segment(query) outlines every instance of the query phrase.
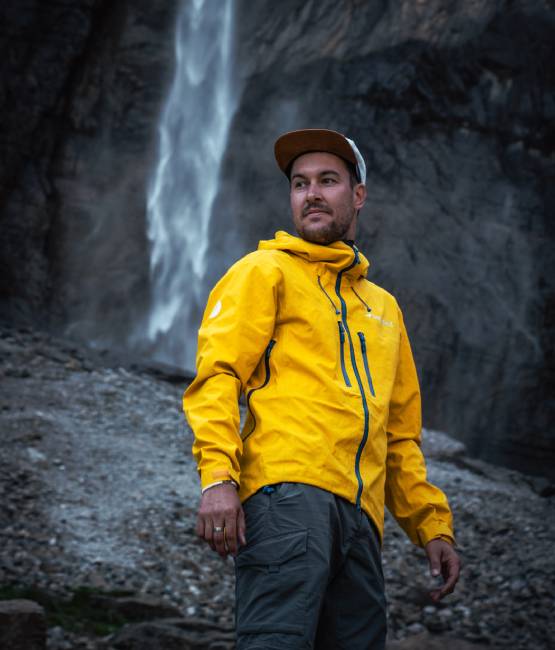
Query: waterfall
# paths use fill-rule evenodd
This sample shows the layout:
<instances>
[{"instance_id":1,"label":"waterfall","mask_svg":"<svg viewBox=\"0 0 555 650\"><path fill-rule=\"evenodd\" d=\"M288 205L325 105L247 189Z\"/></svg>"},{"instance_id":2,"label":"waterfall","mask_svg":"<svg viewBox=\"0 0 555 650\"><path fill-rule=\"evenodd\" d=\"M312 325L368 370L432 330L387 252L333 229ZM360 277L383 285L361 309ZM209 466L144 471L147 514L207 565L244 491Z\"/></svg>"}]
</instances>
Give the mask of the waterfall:
<instances>
[{"instance_id":1,"label":"waterfall","mask_svg":"<svg viewBox=\"0 0 555 650\"><path fill-rule=\"evenodd\" d=\"M226 145L229 128L236 104L232 56L233 0L188 0L184 4L177 21L175 48L176 66L175 75L159 126L159 156L149 189L147 206L148 236L151 246L150 268L152 297L146 332L153 357L189 369L194 368L197 332L206 291L203 282L206 273L211 211L217 193L220 168Z\"/></svg>"}]
</instances>

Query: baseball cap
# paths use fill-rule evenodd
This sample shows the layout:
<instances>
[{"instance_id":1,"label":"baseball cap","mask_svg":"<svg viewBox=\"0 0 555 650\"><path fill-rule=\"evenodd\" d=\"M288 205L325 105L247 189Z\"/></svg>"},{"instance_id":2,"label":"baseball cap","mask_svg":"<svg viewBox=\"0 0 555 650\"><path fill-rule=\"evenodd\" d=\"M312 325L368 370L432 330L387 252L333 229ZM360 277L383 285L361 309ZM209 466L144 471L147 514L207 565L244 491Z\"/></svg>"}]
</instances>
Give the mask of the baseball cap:
<instances>
[{"instance_id":1,"label":"baseball cap","mask_svg":"<svg viewBox=\"0 0 555 650\"><path fill-rule=\"evenodd\" d=\"M292 164L297 157L305 153L314 152L326 152L334 154L352 164L355 168L358 180L362 183L366 183L366 166L363 158L353 140L336 131L324 129L304 129L285 133L278 138L274 147L276 161L281 170L288 176Z\"/></svg>"}]
</instances>

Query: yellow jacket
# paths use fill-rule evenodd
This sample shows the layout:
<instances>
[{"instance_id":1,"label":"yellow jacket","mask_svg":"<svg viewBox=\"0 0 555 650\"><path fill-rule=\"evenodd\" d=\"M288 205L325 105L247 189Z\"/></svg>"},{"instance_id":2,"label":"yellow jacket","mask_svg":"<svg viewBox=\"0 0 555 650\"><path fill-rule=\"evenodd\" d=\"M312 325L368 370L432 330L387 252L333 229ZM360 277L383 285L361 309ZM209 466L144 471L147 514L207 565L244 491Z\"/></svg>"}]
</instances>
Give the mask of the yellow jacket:
<instances>
[{"instance_id":1,"label":"yellow jacket","mask_svg":"<svg viewBox=\"0 0 555 650\"><path fill-rule=\"evenodd\" d=\"M421 409L418 379L400 309L392 295L365 279L369 262L355 247L339 241L324 247L279 231L274 240L260 242L258 250L235 263L211 292L199 334L197 374L184 396L184 409L195 436L193 448L203 487L228 477L240 484L240 497L243 501L264 485L280 482L301 482L321 487L363 508L383 534L384 502L414 543L421 545L438 536L453 539L451 514L444 494L426 480L426 468L420 448ZM239 394L245 393L248 415L240 432Z\"/></svg>"}]
</instances>

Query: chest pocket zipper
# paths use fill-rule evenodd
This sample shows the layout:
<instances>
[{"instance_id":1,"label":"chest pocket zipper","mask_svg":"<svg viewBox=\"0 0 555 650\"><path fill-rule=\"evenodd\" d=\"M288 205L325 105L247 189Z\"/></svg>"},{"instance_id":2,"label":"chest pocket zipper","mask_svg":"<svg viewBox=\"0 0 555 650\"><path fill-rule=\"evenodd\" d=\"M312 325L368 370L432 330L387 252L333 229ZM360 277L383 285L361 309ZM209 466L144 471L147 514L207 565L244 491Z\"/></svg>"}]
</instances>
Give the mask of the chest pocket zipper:
<instances>
[{"instance_id":1,"label":"chest pocket zipper","mask_svg":"<svg viewBox=\"0 0 555 650\"><path fill-rule=\"evenodd\" d=\"M371 375L367 355L367 351L365 337L363 332L357 332L360 342L362 354L365 371L371 394L375 397L375 392Z\"/></svg>"},{"instance_id":2,"label":"chest pocket zipper","mask_svg":"<svg viewBox=\"0 0 555 650\"><path fill-rule=\"evenodd\" d=\"M345 332L343 324L341 321L338 321L338 325L340 341L340 360L343 377L347 387L351 387L351 383L346 369L344 348L345 346Z\"/></svg>"},{"instance_id":3,"label":"chest pocket zipper","mask_svg":"<svg viewBox=\"0 0 555 650\"><path fill-rule=\"evenodd\" d=\"M256 418L250 406L250 401L253 393L265 387L270 380L271 373L270 364L270 359L271 353L276 341L272 339L267 346L264 357L265 371L265 377L263 383L259 386L249 390L246 397L246 401L247 409L251 416L253 421L252 429L243 437L243 442L253 433L256 427Z\"/></svg>"},{"instance_id":4,"label":"chest pocket zipper","mask_svg":"<svg viewBox=\"0 0 555 650\"><path fill-rule=\"evenodd\" d=\"M345 358L345 328L341 320L337 321L339 333L340 347L340 362L343 378L347 387L351 387L352 385L346 369ZM319 275L318 278L318 284L321 290L324 294L332 307L337 317L342 314L341 313L323 286Z\"/></svg>"}]
</instances>

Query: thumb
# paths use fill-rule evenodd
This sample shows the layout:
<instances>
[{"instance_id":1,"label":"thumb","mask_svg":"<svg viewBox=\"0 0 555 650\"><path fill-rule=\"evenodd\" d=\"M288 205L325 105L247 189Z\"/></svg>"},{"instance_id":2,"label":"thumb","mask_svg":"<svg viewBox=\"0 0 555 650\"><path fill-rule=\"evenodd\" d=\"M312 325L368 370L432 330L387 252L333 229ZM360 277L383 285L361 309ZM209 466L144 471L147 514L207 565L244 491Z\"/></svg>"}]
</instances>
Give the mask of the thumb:
<instances>
[{"instance_id":1,"label":"thumb","mask_svg":"<svg viewBox=\"0 0 555 650\"><path fill-rule=\"evenodd\" d=\"M429 554L429 560L430 572L433 578L440 576L441 572L440 550L435 548L431 548Z\"/></svg>"}]
</instances>

